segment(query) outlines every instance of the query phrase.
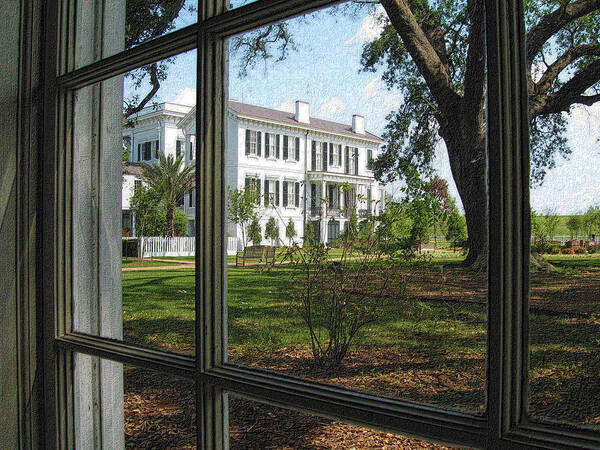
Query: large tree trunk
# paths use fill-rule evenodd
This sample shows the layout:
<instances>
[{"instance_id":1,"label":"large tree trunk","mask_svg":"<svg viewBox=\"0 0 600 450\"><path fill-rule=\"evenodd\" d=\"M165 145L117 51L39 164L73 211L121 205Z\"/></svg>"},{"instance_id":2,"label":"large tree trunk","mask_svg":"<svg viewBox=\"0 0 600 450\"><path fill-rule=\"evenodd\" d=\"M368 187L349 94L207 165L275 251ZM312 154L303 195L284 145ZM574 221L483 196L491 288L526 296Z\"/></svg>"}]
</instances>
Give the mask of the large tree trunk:
<instances>
[{"instance_id":1,"label":"large tree trunk","mask_svg":"<svg viewBox=\"0 0 600 450\"><path fill-rule=\"evenodd\" d=\"M464 207L467 226L469 251L464 263L465 265L485 268L487 264L488 246L488 228L487 169L486 143L483 110L474 117L469 118L469 114L462 114L467 119L462 124L445 127L441 131L446 144L453 176L462 202Z\"/></svg>"},{"instance_id":2,"label":"large tree trunk","mask_svg":"<svg viewBox=\"0 0 600 450\"><path fill-rule=\"evenodd\" d=\"M174 208L170 207L167 210L166 218L167 222L167 237L174 237L174 231L175 233L174 226Z\"/></svg>"}]
</instances>

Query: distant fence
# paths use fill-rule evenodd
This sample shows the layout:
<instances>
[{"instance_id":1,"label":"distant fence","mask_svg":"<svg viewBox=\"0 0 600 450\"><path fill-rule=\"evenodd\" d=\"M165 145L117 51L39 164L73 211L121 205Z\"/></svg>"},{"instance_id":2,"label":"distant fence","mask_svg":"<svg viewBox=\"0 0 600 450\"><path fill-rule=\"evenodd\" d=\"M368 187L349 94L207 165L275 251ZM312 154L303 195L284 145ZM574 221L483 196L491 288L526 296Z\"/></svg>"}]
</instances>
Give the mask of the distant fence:
<instances>
[{"instance_id":1,"label":"distant fence","mask_svg":"<svg viewBox=\"0 0 600 450\"><path fill-rule=\"evenodd\" d=\"M572 238L569 236L555 236L550 240L553 241L560 242L561 245L565 245L565 243L572 240L572 239L576 240L580 240L593 241L597 244L600 244L600 236L595 236L593 239L588 236L579 236ZM437 245L451 245L451 243L443 237L437 237ZM433 237L428 243L433 244L434 242Z\"/></svg>"},{"instance_id":2,"label":"distant fence","mask_svg":"<svg viewBox=\"0 0 600 450\"><path fill-rule=\"evenodd\" d=\"M138 255L138 245L142 244L143 253L143 257L170 257L195 256L195 237L176 237L172 238L160 237L145 237L137 239L123 238L123 256L130 257L134 257ZM228 237L226 243L228 255L235 255L238 250L238 239L234 237Z\"/></svg>"}]
</instances>

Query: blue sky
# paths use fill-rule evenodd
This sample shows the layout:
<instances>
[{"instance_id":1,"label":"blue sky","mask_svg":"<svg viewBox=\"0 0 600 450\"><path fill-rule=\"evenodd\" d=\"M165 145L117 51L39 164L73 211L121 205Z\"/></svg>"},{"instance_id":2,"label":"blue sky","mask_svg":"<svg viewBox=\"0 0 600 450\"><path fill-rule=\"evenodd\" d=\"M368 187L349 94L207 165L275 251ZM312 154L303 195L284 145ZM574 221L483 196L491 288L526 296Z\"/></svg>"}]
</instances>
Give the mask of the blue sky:
<instances>
[{"instance_id":1,"label":"blue sky","mask_svg":"<svg viewBox=\"0 0 600 450\"><path fill-rule=\"evenodd\" d=\"M381 79L381 73L360 73L360 57L364 43L376 37L378 22L370 11L366 10L356 15L332 15L325 11L290 20L290 28L297 47L284 61L261 61L243 77L238 76L240 65L239 55L230 54L229 97L243 102L274 108L289 110L297 99L309 102L312 116L350 124L352 113L365 115L367 129L380 136L386 125L385 117L401 104L402 99L398 91L388 91ZM579 213L600 202L600 108L597 104L594 108L578 108L572 115L568 129L569 143L573 151L568 161L558 157L557 167L549 172L543 186L534 188L531 193L532 207L540 212L552 210L560 214ZM177 57L176 64L170 68L168 79L163 82L156 101L173 100L182 89L195 87L195 51ZM440 176L449 181L453 195L458 197L450 172L443 144L438 149L436 168ZM187 13L177 25L185 26L193 19L193 15ZM392 193L399 193L399 185L390 185L387 189Z\"/></svg>"}]
</instances>

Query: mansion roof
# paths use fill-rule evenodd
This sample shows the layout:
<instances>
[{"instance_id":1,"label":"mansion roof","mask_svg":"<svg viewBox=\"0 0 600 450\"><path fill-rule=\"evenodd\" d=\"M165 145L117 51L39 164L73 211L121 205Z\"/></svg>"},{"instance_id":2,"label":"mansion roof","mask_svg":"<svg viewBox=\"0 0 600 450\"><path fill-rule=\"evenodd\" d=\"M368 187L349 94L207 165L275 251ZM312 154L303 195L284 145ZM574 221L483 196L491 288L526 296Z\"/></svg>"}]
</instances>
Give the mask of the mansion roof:
<instances>
[{"instance_id":1,"label":"mansion roof","mask_svg":"<svg viewBox=\"0 0 600 450\"><path fill-rule=\"evenodd\" d=\"M229 105L230 109L241 116L272 121L288 125L297 126L299 125L306 128L354 137L366 138L383 143L381 138L371 133L367 132L363 135L352 132L352 125L343 124L316 118L310 116L310 123L299 123L295 118L295 114L293 113L247 104L232 100L230 100Z\"/></svg>"}]
</instances>

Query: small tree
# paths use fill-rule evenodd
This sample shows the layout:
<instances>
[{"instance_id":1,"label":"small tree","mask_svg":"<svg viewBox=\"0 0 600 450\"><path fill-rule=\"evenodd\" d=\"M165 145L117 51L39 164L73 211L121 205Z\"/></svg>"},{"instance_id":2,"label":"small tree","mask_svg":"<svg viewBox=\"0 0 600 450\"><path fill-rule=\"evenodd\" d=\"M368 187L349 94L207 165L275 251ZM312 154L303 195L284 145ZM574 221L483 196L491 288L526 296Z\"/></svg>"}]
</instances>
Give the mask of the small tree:
<instances>
[{"instance_id":1,"label":"small tree","mask_svg":"<svg viewBox=\"0 0 600 450\"><path fill-rule=\"evenodd\" d=\"M556 213L556 211L552 210L547 210L543 218L543 225L545 233L548 237L549 240L553 240L554 235L560 221L560 217Z\"/></svg>"},{"instance_id":2,"label":"small tree","mask_svg":"<svg viewBox=\"0 0 600 450\"><path fill-rule=\"evenodd\" d=\"M135 187L133 195L131 199L131 210L135 218L136 233L138 237L149 236L163 236L166 228L166 217L161 204L160 193L141 184Z\"/></svg>"},{"instance_id":3,"label":"small tree","mask_svg":"<svg viewBox=\"0 0 600 450\"><path fill-rule=\"evenodd\" d=\"M167 237L173 237L175 233L174 218L174 212L184 195L194 188L195 184L195 169L194 165L184 166L183 155L174 158L170 155L166 157L164 153L159 153L159 160L157 164L151 165L145 163L141 163L143 181L160 195L161 201L164 205L167 224Z\"/></svg>"},{"instance_id":4,"label":"small tree","mask_svg":"<svg viewBox=\"0 0 600 450\"><path fill-rule=\"evenodd\" d=\"M590 207L583 216L582 221L582 227L586 235L590 238L600 233L600 207Z\"/></svg>"},{"instance_id":5,"label":"small tree","mask_svg":"<svg viewBox=\"0 0 600 450\"><path fill-rule=\"evenodd\" d=\"M289 302L294 311L299 311L309 332L313 359L318 366L336 368L345 357L358 333L367 326L377 323L389 315L391 309L398 308L405 297L405 279L399 271L400 262L405 254L393 252L380 238L390 234L374 224L374 219L369 219L372 223L362 227L362 231L346 233L344 249L340 258L331 261L325 245L317 240L301 249L297 244L291 247L284 253L294 270L289 271L292 283L296 286ZM312 232L308 226L307 237Z\"/></svg>"},{"instance_id":6,"label":"small tree","mask_svg":"<svg viewBox=\"0 0 600 450\"><path fill-rule=\"evenodd\" d=\"M448 217L447 222L447 229L446 238L452 243L454 251L456 251L456 246L464 243L467 239L467 234L466 219L459 213L458 209L454 209Z\"/></svg>"},{"instance_id":7,"label":"small tree","mask_svg":"<svg viewBox=\"0 0 600 450\"><path fill-rule=\"evenodd\" d=\"M270 217L265 227L265 238L270 239L271 239L271 245L275 245L279 239L279 228L277 222L274 217Z\"/></svg>"},{"instance_id":8,"label":"small tree","mask_svg":"<svg viewBox=\"0 0 600 450\"><path fill-rule=\"evenodd\" d=\"M430 210L431 221L433 228L434 245L437 249L437 240L438 226L440 226L447 217L449 210L449 204L448 185L447 181L435 175L425 186L425 191L430 198Z\"/></svg>"},{"instance_id":9,"label":"small tree","mask_svg":"<svg viewBox=\"0 0 600 450\"><path fill-rule=\"evenodd\" d=\"M234 189L228 188L228 192L227 215L229 220L233 223L240 226L242 234L242 239L244 248L247 244L247 240L246 231L247 227L253 220L257 218L256 209L258 205L259 197L256 191L249 187L242 189Z\"/></svg>"},{"instance_id":10,"label":"small tree","mask_svg":"<svg viewBox=\"0 0 600 450\"><path fill-rule=\"evenodd\" d=\"M254 245L260 245L262 240L261 229L258 218L254 217L248 229L248 238L250 242Z\"/></svg>"},{"instance_id":11,"label":"small tree","mask_svg":"<svg viewBox=\"0 0 600 450\"><path fill-rule=\"evenodd\" d=\"M186 236L188 232L189 226L189 221L187 216L184 211L177 209L174 213L174 230L175 236Z\"/></svg>"},{"instance_id":12,"label":"small tree","mask_svg":"<svg viewBox=\"0 0 600 450\"><path fill-rule=\"evenodd\" d=\"M569 230L570 234L570 238L573 239L577 237L581 229L582 225L582 223L581 216L577 215L573 215L568 218L566 223L567 227Z\"/></svg>"},{"instance_id":13,"label":"small tree","mask_svg":"<svg viewBox=\"0 0 600 450\"><path fill-rule=\"evenodd\" d=\"M297 234L293 220L290 218L286 226L285 233L286 236L289 240L291 246L293 242L293 240L297 235Z\"/></svg>"}]
</instances>

